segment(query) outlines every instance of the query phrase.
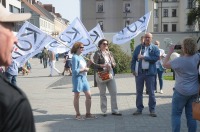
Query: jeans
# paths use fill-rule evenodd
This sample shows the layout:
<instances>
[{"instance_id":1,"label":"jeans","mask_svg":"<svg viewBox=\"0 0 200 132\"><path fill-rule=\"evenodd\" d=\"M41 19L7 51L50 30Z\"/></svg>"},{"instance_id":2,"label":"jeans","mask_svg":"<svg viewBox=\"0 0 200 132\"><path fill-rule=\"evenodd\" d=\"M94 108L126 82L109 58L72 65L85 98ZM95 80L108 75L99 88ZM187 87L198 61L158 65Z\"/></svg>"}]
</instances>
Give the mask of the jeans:
<instances>
[{"instance_id":1,"label":"jeans","mask_svg":"<svg viewBox=\"0 0 200 132\"><path fill-rule=\"evenodd\" d=\"M139 74L139 75L135 77L136 85L136 103L137 111L142 112L143 108L144 108L143 101L143 95L144 83L146 83L146 87L149 94L149 103L148 101L149 111L151 112L155 112L156 101L154 92L155 88L155 75L149 76L151 75L147 75L144 73L143 73Z\"/></svg>"},{"instance_id":2,"label":"jeans","mask_svg":"<svg viewBox=\"0 0 200 132\"><path fill-rule=\"evenodd\" d=\"M163 72L165 71L161 71L158 67L157 70L157 74L155 78L155 89L157 92L157 75L158 77L160 86L160 90L162 90L163 86Z\"/></svg>"},{"instance_id":3,"label":"jeans","mask_svg":"<svg viewBox=\"0 0 200 132\"><path fill-rule=\"evenodd\" d=\"M9 82L14 85L17 86L16 83L16 78L17 76L16 75L12 75L7 72L5 72L5 75Z\"/></svg>"},{"instance_id":4,"label":"jeans","mask_svg":"<svg viewBox=\"0 0 200 132\"><path fill-rule=\"evenodd\" d=\"M172 99L172 113L171 118L172 128L172 132L180 132L181 122L181 117L184 106L185 108L185 114L187 121L188 132L196 132L197 126L196 119L195 121L192 117L192 103L196 98L197 95L185 96L179 93L178 91L174 90L173 96Z\"/></svg>"}]
</instances>

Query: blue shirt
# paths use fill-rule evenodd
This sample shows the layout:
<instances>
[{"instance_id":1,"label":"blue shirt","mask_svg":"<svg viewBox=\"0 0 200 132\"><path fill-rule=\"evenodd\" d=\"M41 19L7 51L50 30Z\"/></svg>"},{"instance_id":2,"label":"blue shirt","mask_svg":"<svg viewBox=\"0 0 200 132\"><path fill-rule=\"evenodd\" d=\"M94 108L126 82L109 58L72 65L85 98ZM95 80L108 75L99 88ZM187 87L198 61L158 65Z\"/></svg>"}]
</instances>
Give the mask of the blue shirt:
<instances>
[{"instance_id":1,"label":"blue shirt","mask_svg":"<svg viewBox=\"0 0 200 132\"><path fill-rule=\"evenodd\" d=\"M12 75L18 75L18 67L16 62L14 61L12 61L11 65L7 67L6 72Z\"/></svg>"}]
</instances>

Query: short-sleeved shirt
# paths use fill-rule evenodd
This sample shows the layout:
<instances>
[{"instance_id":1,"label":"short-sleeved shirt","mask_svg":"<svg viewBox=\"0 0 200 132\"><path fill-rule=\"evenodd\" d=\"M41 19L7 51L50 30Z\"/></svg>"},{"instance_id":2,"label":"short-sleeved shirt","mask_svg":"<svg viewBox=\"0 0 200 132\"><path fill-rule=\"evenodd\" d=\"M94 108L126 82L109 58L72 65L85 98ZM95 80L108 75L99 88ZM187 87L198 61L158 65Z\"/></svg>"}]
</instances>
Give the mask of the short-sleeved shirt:
<instances>
[{"instance_id":1,"label":"short-sleeved shirt","mask_svg":"<svg viewBox=\"0 0 200 132\"><path fill-rule=\"evenodd\" d=\"M31 107L27 98L25 95L18 87L14 86L5 79L1 73L0 76L0 120L0 132L35 132L35 128L33 116Z\"/></svg>"},{"instance_id":2,"label":"short-sleeved shirt","mask_svg":"<svg viewBox=\"0 0 200 132\"><path fill-rule=\"evenodd\" d=\"M185 57L187 56L182 56L175 59L171 61L170 62L172 68L175 72L175 81L176 79L175 85L175 89L180 93L187 96L197 94L198 92L199 85L198 80L198 73L197 66L200 59L198 54L194 54L196 55Z\"/></svg>"}]
</instances>

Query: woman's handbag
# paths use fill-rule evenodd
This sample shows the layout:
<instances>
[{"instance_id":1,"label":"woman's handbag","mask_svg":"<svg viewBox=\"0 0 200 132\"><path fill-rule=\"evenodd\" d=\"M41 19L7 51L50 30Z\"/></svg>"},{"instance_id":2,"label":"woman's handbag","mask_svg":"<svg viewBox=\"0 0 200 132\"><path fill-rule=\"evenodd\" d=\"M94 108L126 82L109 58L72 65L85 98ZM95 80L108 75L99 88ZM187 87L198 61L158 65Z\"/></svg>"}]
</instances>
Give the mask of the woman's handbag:
<instances>
[{"instance_id":1,"label":"woman's handbag","mask_svg":"<svg viewBox=\"0 0 200 132\"><path fill-rule=\"evenodd\" d=\"M196 98L195 102L192 102L192 113L193 119L198 120L200 121L200 103L199 96L200 92L199 92L197 96L197 100ZM200 60L197 66L198 72L198 78L200 84ZM200 91L200 87L199 86L199 91Z\"/></svg>"},{"instance_id":2,"label":"woman's handbag","mask_svg":"<svg viewBox=\"0 0 200 132\"><path fill-rule=\"evenodd\" d=\"M195 102L192 102L192 113L193 119L198 120L200 121L200 106L199 93L198 94L197 98Z\"/></svg>"},{"instance_id":3,"label":"woman's handbag","mask_svg":"<svg viewBox=\"0 0 200 132\"><path fill-rule=\"evenodd\" d=\"M111 80L112 78L113 80L113 76L112 73L111 73L108 71L98 71L97 74L97 78L99 82L107 82Z\"/></svg>"}]
</instances>

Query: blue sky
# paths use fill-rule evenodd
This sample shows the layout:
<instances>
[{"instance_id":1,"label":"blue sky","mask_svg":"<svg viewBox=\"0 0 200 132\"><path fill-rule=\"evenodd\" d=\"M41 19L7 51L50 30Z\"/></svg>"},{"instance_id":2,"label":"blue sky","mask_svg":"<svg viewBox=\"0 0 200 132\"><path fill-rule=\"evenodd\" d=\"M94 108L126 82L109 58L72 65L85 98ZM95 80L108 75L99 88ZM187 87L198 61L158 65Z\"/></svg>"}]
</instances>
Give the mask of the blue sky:
<instances>
[{"instance_id":1,"label":"blue sky","mask_svg":"<svg viewBox=\"0 0 200 132\"><path fill-rule=\"evenodd\" d=\"M80 17L80 1L78 0L37 0L43 3L44 4L53 4L54 8L55 6L55 11L56 13L60 13L62 16L64 18L70 21L70 23L77 17L81 18Z\"/></svg>"}]
</instances>

